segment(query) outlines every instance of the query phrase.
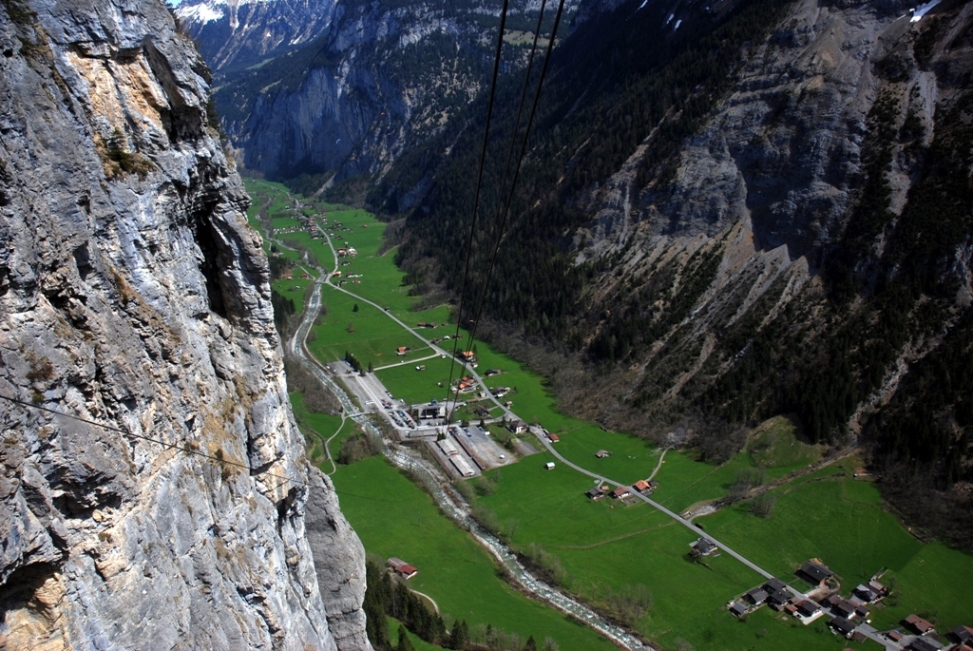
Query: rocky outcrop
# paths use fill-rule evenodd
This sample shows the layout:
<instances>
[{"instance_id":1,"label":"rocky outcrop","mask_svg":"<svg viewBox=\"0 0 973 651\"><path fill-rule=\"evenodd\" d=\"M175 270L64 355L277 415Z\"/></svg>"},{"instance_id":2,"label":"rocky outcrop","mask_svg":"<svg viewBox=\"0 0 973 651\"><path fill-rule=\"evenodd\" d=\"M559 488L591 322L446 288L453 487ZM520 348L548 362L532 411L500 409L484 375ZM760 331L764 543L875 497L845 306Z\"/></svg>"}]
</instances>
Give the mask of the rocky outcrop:
<instances>
[{"instance_id":1,"label":"rocky outcrop","mask_svg":"<svg viewBox=\"0 0 973 651\"><path fill-rule=\"evenodd\" d=\"M328 615L328 626L337 643L339 649L365 649L370 647L365 635L365 616L361 607L365 586L365 550L344 518L340 517L336 496L328 478L316 468L311 468L309 475L309 497L307 505L307 539L314 556L318 582ZM354 572L347 572L349 566L355 568Z\"/></svg>"},{"instance_id":2,"label":"rocky outcrop","mask_svg":"<svg viewBox=\"0 0 973 651\"><path fill-rule=\"evenodd\" d=\"M3 473L0 479L0 613L0 645L10 649L209 648L213 649L368 649L353 613L362 598L360 545L339 512L329 483L319 479L310 489L301 436L289 410L278 334L274 329L266 258L244 217L248 200L207 119L208 72L188 38L178 35L162 2L6 0L0 7L0 407ZM333 528L326 578L348 584L335 615L350 621L337 636L330 629L332 600L323 600L308 538L305 509L311 495Z\"/></svg>"}]
</instances>

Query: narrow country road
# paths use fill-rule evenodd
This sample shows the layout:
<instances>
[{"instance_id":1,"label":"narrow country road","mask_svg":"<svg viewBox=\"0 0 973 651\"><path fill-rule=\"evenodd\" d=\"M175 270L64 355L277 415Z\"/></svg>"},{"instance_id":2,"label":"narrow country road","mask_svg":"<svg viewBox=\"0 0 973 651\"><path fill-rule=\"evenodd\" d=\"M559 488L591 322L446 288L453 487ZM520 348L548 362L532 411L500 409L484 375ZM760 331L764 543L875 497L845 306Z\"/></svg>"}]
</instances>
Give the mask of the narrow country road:
<instances>
[{"instance_id":1,"label":"narrow country road","mask_svg":"<svg viewBox=\"0 0 973 651\"><path fill-rule=\"evenodd\" d=\"M719 547L721 551L726 553L765 578L771 579L776 577L751 561L708 534L704 534L696 525L646 496L636 491L632 491L632 494L695 533L706 537ZM610 479L601 474L593 472L572 462L556 451L554 447L544 434L536 428L531 429L539 441L547 450L567 466L581 473L609 484L618 487L629 486ZM787 584L788 589L793 595L807 598L807 595Z\"/></svg>"}]
</instances>

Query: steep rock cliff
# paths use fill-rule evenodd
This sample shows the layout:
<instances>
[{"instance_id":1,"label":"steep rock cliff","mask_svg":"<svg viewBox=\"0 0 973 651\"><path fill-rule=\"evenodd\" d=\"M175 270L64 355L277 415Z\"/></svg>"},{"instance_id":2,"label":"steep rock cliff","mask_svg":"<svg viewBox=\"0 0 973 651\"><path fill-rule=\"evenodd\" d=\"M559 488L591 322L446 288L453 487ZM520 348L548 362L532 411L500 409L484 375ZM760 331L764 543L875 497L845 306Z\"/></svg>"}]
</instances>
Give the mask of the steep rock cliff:
<instances>
[{"instance_id":1,"label":"steep rock cliff","mask_svg":"<svg viewBox=\"0 0 973 651\"><path fill-rule=\"evenodd\" d=\"M3 474L0 480L0 604L3 648L302 649L369 648L363 638L361 545L340 514L330 483L317 477L310 487L302 440L289 410L278 335L273 326L267 263L258 237L245 222L246 194L207 122L208 72L189 40L178 34L162 2L6 0L0 7L0 399ZM329 542L316 567L309 542L309 528ZM325 577L331 582L323 600L319 586ZM309 499L315 506L315 522L307 518Z\"/></svg>"}]
</instances>

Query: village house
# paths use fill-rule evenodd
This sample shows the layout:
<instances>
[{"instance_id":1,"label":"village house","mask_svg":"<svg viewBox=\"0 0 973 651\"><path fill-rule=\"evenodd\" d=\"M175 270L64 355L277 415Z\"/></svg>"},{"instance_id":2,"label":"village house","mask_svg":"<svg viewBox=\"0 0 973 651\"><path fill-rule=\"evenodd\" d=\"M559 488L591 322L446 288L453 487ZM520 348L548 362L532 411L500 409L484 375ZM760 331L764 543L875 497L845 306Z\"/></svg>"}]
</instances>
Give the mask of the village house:
<instances>
[{"instance_id":1,"label":"village house","mask_svg":"<svg viewBox=\"0 0 973 651\"><path fill-rule=\"evenodd\" d=\"M786 588L768 590L767 602L770 607L778 611L779 611L787 604L791 597L790 593L786 589ZM769 581L767 585L768 587L770 582Z\"/></svg>"},{"instance_id":2,"label":"village house","mask_svg":"<svg viewBox=\"0 0 973 651\"><path fill-rule=\"evenodd\" d=\"M611 494L613 499L622 499L630 494L629 488L624 486L620 486L613 490Z\"/></svg>"},{"instance_id":3,"label":"village house","mask_svg":"<svg viewBox=\"0 0 973 651\"><path fill-rule=\"evenodd\" d=\"M923 637L917 637L907 647L913 651L940 651L942 646L931 639Z\"/></svg>"},{"instance_id":4,"label":"village house","mask_svg":"<svg viewBox=\"0 0 973 651\"><path fill-rule=\"evenodd\" d=\"M834 572L825 566L817 559L813 559L803 565L797 570L796 574L813 585L824 585L826 581L834 575Z\"/></svg>"},{"instance_id":5,"label":"village house","mask_svg":"<svg viewBox=\"0 0 973 651\"><path fill-rule=\"evenodd\" d=\"M935 634L935 628L931 623L915 614L911 614L905 618L904 623L911 629L920 635Z\"/></svg>"},{"instance_id":6,"label":"village house","mask_svg":"<svg viewBox=\"0 0 973 651\"><path fill-rule=\"evenodd\" d=\"M747 614L749 611L748 607L741 601L736 601L731 604L729 608L731 614L737 617L741 617Z\"/></svg>"},{"instance_id":7,"label":"village house","mask_svg":"<svg viewBox=\"0 0 973 651\"><path fill-rule=\"evenodd\" d=\"M846 618L839 616L832 618L828 625L837 633L847 638L851 637L855 631L856 625Z\"/></svg>"},{"instance_id":8,"label":"village house","mask_svg":"<svg viewBox=\"0 0 973 651\"><path fill-rule=\"evenodd\" d=\"M752 589L745 594L745 599L755 606L759 606L765 602L768 596L768 592L761 587L757 587Z\"/></svg>"},{"instance_id":9,"label":"village house","mask_svg":"<svg viewBox=\"0 0 973 651\"><path fill-rule=\"evenodd\" d=\"M957 626L950 631L952 638L957 642L962 644L965 643L973 643L973 628L966 626Z\"/></svg>"},{"instance_id":10,"label":"village house","mask_svg":"<svg viewBox=\"0 0 973 651\"><path fill-rule=\"evenodd\" d=\"M556 443L560 440L558 435L553 433L548 433L547 436L548 440L552 443Z\"/></svg>"},{"instance_id":11,"label":"village house","mask_svg":"<svg viewBox=\"0 0 973 651\"><path fill-rule=\"evenodd\" d=\"M833 611L837 616L846 618L847 619L853 619L856 615L856 605L847 600L839 598L836 603L832 606Z\"/></svg>"},{"instance_id":12,"label":"village house","mask_svg":"<svg viewBox=\"0 0 973 651\"><path fill-rule=\"evenodd\" d=\"M647 481L643 480L639 480L633 484L632 488L636 491L643 494L651 491L650 485Z\"/></svg>"},{"instance_id":13,"label":"village house","mask_svg":"<svg viewBox=\"0 0 973 651\"><path fill-rule=\"evenodd\" d=\"M527 432L527 424L524 420L516 419L518 420L509 421L507 424L507 429L511 432L518 435Z\"/></svg>"},{"instance_id":14,"label":"village house","mask_svg":"<svg viewBox=\"0 0 973 651\"><path fill-rule=\"evenodd\" d=\"M691 543L691 554L695 557L705 557L714 554L719 548L710 540L702 537Z\"/></svg>"},{"instance_id":15,"label":"village house","mask_svg":"<svg viewBox=\"0 0 973 651\"><path fill-rule=\"evenodd\" d=\"M605 497L605 493L600 487L596 487L588 490L585 494L588 498L594 501L597 501Z\"/></svg>"},{"instance_id":16,"label":"village house","mask_svg":"<svg viewBox=\"0 0 973 651\"><path fill-rule=\"evenodd\" d=\"M872 603L881 599L883 594L882 592L874 589L871 585L860 584L853 590L853 595L858 599L865 603Z\"/></svg>"},{"instance_id":17,"label":"village house","mask_svg":"<svg viewBox=\"0 0 973 651\"><path fill-rule=\"evenodd\" d=\"M805 599L798 603L796 607L796 611L795 615L800 618L803 624L807 625L824 615L824 612L818 604L811 600Z\"/></svg>"},{"instance_id":18,"label":"village house","mask_svg":"<svg viewBox=\"0 0 973 651\"><path fill-rule=\"evenodd\" d=\"M396 351L398 356L403 356L408 352L410 351L410 347L406 346L399 346Z\"/></svg>"}]
</instances>

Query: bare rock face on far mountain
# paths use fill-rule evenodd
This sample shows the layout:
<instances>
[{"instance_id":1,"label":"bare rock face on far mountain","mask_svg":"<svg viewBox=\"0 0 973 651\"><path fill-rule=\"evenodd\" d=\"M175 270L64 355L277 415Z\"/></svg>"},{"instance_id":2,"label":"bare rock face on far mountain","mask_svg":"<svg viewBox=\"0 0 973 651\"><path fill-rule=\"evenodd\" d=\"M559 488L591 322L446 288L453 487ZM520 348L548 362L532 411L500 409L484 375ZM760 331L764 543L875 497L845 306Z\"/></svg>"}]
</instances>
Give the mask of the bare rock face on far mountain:
<instances>
[{"instance_id":1,"label":"bare rock face on far mountain","mask_svg":"<svg viewBox=\"0 0 973 651\"><path fill-rule=\"evenodd\" d=\"M0 488L0 645L8 649L364 649L362 546L341 515L329 482L319 477L309 489L303 440L292 419L286 391L279 337L273 325L267 262L258 236L246 223L247 197L207 118L208 70L161 2L117 0L51 2L10 0L0 6L0 391L2 434ZM330 523L328 560L316 570L308 537L308 499L317 503L316 517ZM320 585L325 577L330 583L323 599ZM346 584L337 597L331 584Z\"/></svg>"}]
</instances>

